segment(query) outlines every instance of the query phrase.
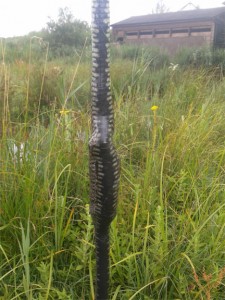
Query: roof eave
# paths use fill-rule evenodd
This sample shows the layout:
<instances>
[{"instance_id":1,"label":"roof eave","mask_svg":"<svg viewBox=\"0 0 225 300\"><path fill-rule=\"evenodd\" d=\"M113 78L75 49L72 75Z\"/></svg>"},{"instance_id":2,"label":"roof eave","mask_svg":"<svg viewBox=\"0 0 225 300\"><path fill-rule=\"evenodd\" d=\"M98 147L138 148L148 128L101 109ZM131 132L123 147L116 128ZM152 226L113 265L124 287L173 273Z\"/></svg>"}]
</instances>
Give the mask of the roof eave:
<instances>
[{"instance_id":1,"label":"roof eave","mask_svg":"<svg viewBox=\"0 0 225 300\"><path fill-rule=\"evenodd\" d=\"M115 23L110 26L114 28L116 27L120 27L135 26L153 25L157 25L175 23L184 23L188 22L203 21L212 21L218 17L216 16L217 17L206 18L190 19L182 20L184 19L179 20L169 21L164 21L146 22L128 23L119 24Z\"/></svg>"}]
</instances>

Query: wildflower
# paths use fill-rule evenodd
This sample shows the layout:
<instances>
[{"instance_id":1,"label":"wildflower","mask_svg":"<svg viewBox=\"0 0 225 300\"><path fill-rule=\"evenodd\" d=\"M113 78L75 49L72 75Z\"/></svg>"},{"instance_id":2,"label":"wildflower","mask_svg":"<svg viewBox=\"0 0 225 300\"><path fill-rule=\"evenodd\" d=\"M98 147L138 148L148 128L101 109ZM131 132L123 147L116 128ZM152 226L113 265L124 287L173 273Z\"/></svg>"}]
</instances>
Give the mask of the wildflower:
<instances>
[{"instance_id":1,"label":"wildflower","mask_svg":"<svg viewBox=\"0 0 225 300\"><path fill-rule=\"evenodd\" d=\"M64 116L71 112L71 110L67 110L64 109L60 110L60 115L63 116Z\"/></svg>"},{"instance_id":2,"label":"wildflower","mask_svg":"<svg viewBox=\"0 0 225 300\"><path fill-rule=\"evenodd\" d=\"M159 107L155 105L151 107L151 110L154 111L158 110Z\"/></svg>"},{"instance_id":3,"label":"wildflower","mask_svg":"<svg viewBox=\"0 0 225 300\"><path fill-rule=\"evenodd\" d=\"M169 70L170 68L173 72L174 71L178 68L179 64L176 64L170 63Z\"/></svg>"}]
</instances>

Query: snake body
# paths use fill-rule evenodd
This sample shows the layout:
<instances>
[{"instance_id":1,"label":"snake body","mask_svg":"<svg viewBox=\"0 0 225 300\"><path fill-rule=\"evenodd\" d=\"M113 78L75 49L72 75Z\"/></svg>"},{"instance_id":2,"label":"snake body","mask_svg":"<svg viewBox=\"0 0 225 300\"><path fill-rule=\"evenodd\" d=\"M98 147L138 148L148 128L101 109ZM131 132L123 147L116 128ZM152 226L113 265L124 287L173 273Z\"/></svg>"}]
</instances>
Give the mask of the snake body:
<instances>
[{"instance_id":1,"label":"snake body","mask_svg":"<svg viewBox=\"0 0 225 300\"><path fill-rule=\"evenodd\" d=\"M119 179L119 160L115 148L113 144L114 120L113 106L110 88L109 50L110 27L109 26L109 0L93 0L92 5L92 99L92 134L89 143L89 151L90 157L89 161L90 185L90 196L91 200L90 207L90 212L93 219L95 230L96 256L97 265L96 278L97 276L96 297L97 300L108 300L109 272L109 227L116 214Z\"/></svg>"}]
</instances>

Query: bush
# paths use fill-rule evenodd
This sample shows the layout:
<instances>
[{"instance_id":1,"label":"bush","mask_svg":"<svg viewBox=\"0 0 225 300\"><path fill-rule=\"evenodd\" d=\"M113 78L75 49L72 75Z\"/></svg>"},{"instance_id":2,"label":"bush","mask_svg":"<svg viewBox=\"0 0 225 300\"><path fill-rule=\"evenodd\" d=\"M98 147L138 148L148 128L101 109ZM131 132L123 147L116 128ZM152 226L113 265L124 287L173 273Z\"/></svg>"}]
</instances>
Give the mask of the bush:
<instances>
[{"instance_id":1,"label":"bush","mask_svg":"<svg viewBox=\"0 0 225 300\"><path fill-rule=\"evenodd\" d=\"M71 12L68 8L60 9L59 12L58 19L55 21L51 19L47 24L47 28L44 32L44 36L50 47L50 51L52 52L53 56L60 57L69 56L73 56L77 49L82 48L86 45L90 45L91 37L91 31L89 26L87 22L82 21L78 20L75 20Z\"/></svg>"}]
</instances>

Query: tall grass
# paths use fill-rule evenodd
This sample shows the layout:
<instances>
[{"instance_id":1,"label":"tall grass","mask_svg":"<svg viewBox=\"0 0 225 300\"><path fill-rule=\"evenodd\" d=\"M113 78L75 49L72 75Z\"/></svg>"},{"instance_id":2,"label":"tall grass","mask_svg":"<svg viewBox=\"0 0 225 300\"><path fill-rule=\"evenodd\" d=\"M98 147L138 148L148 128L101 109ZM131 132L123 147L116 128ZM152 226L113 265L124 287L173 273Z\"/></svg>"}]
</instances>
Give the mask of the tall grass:
<instances>
[{"instance_id":1,"label":"tall grass","mask_svg":"<svg viewBox=\"0 0 225 300\"><path fill-rule=\"evenodd\" d=\"M224 147L225 126L224 115L225 106L224 97L225 86L222 74L217 69L183 68L179 65L176 69L169 68L169 62L155 65L155 57L142 54L133 58L114 59L111 68L113 97L115 102L115 139L121 160L121 178L118 213L111 230L111 281L110 296L112 300L143 299L188 299L224 299L225 256L224 258L224 224L225 220L224 181L225 152ZM46 49L42 62L37 64L32 52L28 61L6 63L3 54L0 73L1 91L1 108L0 173L0 299L94 299L95 262L94 257L93 228L89 212L88 153L90 82L90 63L79 61L70 66L61 61L48 61ZM150 109L154 105L160 107L154 112Z\"/></svg>"}]
</instances>

